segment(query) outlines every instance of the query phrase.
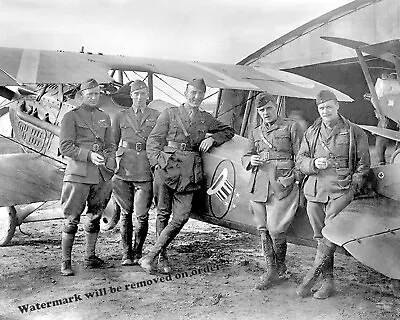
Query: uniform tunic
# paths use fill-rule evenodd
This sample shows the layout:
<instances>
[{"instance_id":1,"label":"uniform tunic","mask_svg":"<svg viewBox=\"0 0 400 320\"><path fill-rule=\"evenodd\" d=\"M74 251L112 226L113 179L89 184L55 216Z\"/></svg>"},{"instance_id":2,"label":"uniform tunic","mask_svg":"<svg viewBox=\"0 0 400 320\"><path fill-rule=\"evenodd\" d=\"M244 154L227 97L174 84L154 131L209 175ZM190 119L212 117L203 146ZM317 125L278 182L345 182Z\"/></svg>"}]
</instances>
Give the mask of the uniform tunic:
<instances>
[{"instance_id":1,"label":"uniform tunic","mask_svg":"<svg viewBox=\"0 0 400 320\"><path fill-rule=\"evenodd\" d=\"M323 123L321 119L317 119L314 123L305 133L298 155L296 165L307 177L304 186L304 195L308 201L307 206L307 212L314 231L315 238L322 238L321 230L327 222L335 217L350 203L354 195L355 187L360 186L368 173L370 166L370 158L368 141L367 136L363 130L343 117L339 115L339 120L333 128L329 128ZM329 165L327 169L321 170L317 169L314 164L314 159L324 157L328 159Z\"/></svg>"},{"instance_id":2,"label":"uniform tunic","mask_svg":"<svg viewBox=\"0 0 400 320\"><path fill-rule=\"evenodd\" d=\"M115 163L115 145L112 138L110 117L107 114L96 108L83 105L67 113L66 113L61 122L60 147L60 152L63 156L68 157L68 162L63 181L64 180L61 197L61 203L64 215L68 221L64 228L64 232L71 233L75 233L82 213L87 202L88 206L87 215L88 220L85 226L85 230L89 232L98 232L100 227L100 221L101 215L110 199L112 188L110 180L113 174ZM102 154L105 158L106 162L105 166L97 166L90 161L90 152L93 151Z\"/></svg>"},{"instance_id":3,"label":"uniform tunic","mask_svg":"<svg viewBox=\"0 0 400 320\"><path fill-rule=\"evenodd\" d=\"M193 191L200 189L204 180L203 174L202 161L198 148L201 142L205 138L207 133L210 133L214 139L214 146L220 145L234 136L234 129L217 120L209 113L196 109L191 119L188 113L183 105L176 107L168 108L161 113L154 128L147 141L147 152L151 166L156 167L155 174L155 185L157 189L158 207L158 214L165 216L167 222L172 209L173 213L173 221L182 226L188 220L192 205ZM188 135L186 136L181 124L183 125Z\"/></svg>"},{"instance_id":4,"label":"uniform tunic","mask_svg":"<svg viewBox=\"0 0 400 320\"><path fill-rule=\"evenodd\" d=\"M183 104L182 106L169 108L163 111L157 121L157 123L150 135L147 142L147 152L151 167L159 166L157 183L165 183L171 188L178 192L198 190L201 186L203 179L203 173L201 156L198 150L201 141L205 139L206 133L211 133L214 140L214 146L218 146L230 139L234 136L234 130L228 126L215 119L212 115L205 111L196 110L191 120ZM189 136L186 136L179 123L178 114L182 120ZM168 142L172 142L175 146L168 146Z\"/></svg>"},{"instance_id":5,"label":"uniform tunic","mask_svg":"<svg viewBox=\"0 0 400 320\"><path fill-rule=\"evenodd\" d=\"M113 188L115 198L122 209L122 214L131 214L133 210L139 220L146 220L148 217L148 211L150 207L153 193L152 188L152 174L146 152L146 141L148 136L155 125L159 115L158 111L146 107L141 110L132 107L118 113L114 119L112 124L114 140L118 148L116 154L116 168L115 175L113 179ZM137 111L143 114L138 116Z\"/></svg>"},{"instance_id":6,"label":"uniform tunic","mask_svg":"<svg viewBox=\"0 0 400 320\"><path fill-rule=\"evenodd\" d=\"M268 126L263 124L257 127L250 133L248 146L242 158L242 164L246 170L252 170L249 183L249 191L251 194L251 209L258 228L260 230L267 228L271 234L277 234L286 232L294 216L298 206L299 189L295 183L296 175L294 171L294 158L299 149L302 135L302 130L296 121L289 119L279 117L272 125ZM251 166L251 155L258 155L265 159L264 164L257 166Z\"/></svg>"},{"instance_id":7,"label":"uniform tunic","mask_svg":"<svg viewBox=\"0 0 400 320\"><path fill-rule=\"evenodd\" d=\"M117 165L115 173L115 176L126 181L152 181L152 174L146 152L146 140L155 125L160 112L147 107L143 109L143 114L138 122L136 111L132 108L119 112L113 120L112 128L113 128L114 141L118 147L116 154L116 161ZM131 127L133 122L135 127Z\"/></svg>"}]
</instances>

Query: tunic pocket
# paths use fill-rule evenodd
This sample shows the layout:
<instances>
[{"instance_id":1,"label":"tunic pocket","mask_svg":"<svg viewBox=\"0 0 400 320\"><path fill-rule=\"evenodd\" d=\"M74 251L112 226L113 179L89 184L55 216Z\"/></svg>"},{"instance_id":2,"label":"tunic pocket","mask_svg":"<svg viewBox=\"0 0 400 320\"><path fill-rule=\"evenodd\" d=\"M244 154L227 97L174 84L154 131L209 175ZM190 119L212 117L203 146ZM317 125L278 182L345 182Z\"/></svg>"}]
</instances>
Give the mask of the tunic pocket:
<instances>
[{"instance_id":1,"label":"tunic pocket","mask_svg":"<svg viewBox=\"0 0 400 320\"><path fill-rule=\"evenodd\" d=\"M87 173L87 162L79 161L69 158L68 157L67 167L65 171L65 175L70 175L70 174L79 176L86 177Z\"/></svg>"},{"instance_id":2,"label":"tunic pocket","mask_svg":"<svg viewBox=\"0 0 400 320\"><path fill-rule=\"evenodd\" d=\"M337 183L338 186L343 190L349 189L351 185L352 180L352 176L350 175L347 176L343 178L343 176L338 176Z\"/></svg>"},{"instance_id":3,"label":"tunic pocket","mask_svg":"<svg viewBox=\"0 0 400 320\"><path fill-rule=\"evenodd\" d=\"M290 135L286 130L279 130L279 132L275 132L274 137L274 144L278 150L291 151L292 149L292 147Z\"/></svg>"},{"instance_id":4,"label":"tunic pocket","mask_svg":"<svg viewBox=\"0 0 400 320\"><path fill-rule=\"evenodd\" d=\"M349 144L349 132L347 131L345 132L340 132L337 136L336 142L341 145L344 144Z\"/></svg>"},{"instance_id":5,"label":"tunic pocket","mask_svg":"<svg viewBox=\"0 0 400 320\"><path fill-rule=\"evenodd\" d=\"M317 184L317 178L314 176L308 176L308 177L304 185L304 195L314 197L316 196Z\"/></svg>"},{"instance_id":6,"label":"tunic pocket","mask_svg":"<svg viewBox=\"0 0 400 320\"><path fill-rule=\"evenodd\" d=\"M167 167L168 163L169 160L174 153L167 153L163 151L161 151L158 158L158 163L161 169L165 169Z\"/></svg>"}]
</instances>

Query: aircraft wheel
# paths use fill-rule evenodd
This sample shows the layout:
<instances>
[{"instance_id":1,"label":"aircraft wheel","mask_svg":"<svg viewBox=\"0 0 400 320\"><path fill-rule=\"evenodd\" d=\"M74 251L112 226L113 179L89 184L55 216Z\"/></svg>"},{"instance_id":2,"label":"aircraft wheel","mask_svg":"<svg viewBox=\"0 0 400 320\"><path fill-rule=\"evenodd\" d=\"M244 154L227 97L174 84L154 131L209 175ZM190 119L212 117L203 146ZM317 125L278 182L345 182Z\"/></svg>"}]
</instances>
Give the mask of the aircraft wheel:
<instances>
[{"instance_id":1,"label":"aircraft wheel","mask_svg":"<svg viewBox=\"0 0 400 320\"><path fill-rule=\"evenodd\" d=\"M100 227L101 231L108 231L114 229L116 225L117 225L120 218L120 214L121 210L119 206L117 204L113 197L112 197L109 202L102 216L100 223Z\"/></svg>"},{"instance_id":2,"label":"aircraft wheel","mask_svg":"<svg viewBox=\"0 0 400 320\"><path fill-rule=\"evenodd\" d=\"M15 232L15 229L17 225L17 214L16 210L14 206L9 206L11 207L0 207L0 246L4 246L8 244L8 243L12 238Z\"/></svg>"},{"instance_id":3,"label":"aircraft wheel","mask_svg":"<svg viewBox=\"0 0 400 320\"><path fill-rule=\"evenodd\" d=\"M394 151L390 159L390 163L400 163L400 149L398 149Z\"/></svg>"}]
</instances>

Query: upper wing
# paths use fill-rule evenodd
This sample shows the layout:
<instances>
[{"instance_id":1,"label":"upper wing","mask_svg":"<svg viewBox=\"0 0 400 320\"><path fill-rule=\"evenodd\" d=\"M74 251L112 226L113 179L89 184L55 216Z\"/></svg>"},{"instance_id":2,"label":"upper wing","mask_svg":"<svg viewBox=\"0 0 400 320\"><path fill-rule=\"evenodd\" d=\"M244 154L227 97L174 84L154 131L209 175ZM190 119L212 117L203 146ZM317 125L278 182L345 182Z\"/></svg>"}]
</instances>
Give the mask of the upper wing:
<instances>
[{"instance_id":1,"label":"upper wing","mask_svg":"<svg viewBox=\"0 0 400 320\"><path fill-rule=\"evenodd\" d=\"M216 88L251 90L262 91L267 91L272 94L286 96L304 98L314 98L321 89L332 89L340 101L353 101L350 97L334 89L312 80L286 72L272 69L237 65L188 61L181 61L147 58L138 58L97 54L90 54L41 50L18 49L12 48L0 48L0 70L11 76L11 80L0 78L0 85L11 85L12 81L20 83L76 83L84 81L89 78L95 78L100 82L108 82L112 79L107 75L109 70L140 71L157 73L187 81L197 78L203 78L208 86Z\"/></svg>"},{"instance_id":2,"label":"upper wing","mask_svg":"<svg viewBox=\"0 0 400 320\"><path fill-rule=\"evenodd\" d=\"M111 69L124 70L132 70L157 73L176 78L186 81L190 81L194 78L203 78L208 86L216 88L267 91L272 94L286 96L302 98L315 98L318 93L323 89L329 89L335 92L339 100L344 101L353 101L350 97L334 89L317 82L310 79L279 70L238 65L217 63L190 61L183 61L148 58L139 58L116 56L97 55L90 58L106 65Z\"/></svg>"},{"instance_id":3,"label":"upper wing","mask_svg":"<svg viewBox=\"0 0 400 320\"><path fill-rule=\"evenodd\" d=\"M43 50L38 50L14 48L6 48L2 47L0 50L0 85L5 86L40 83L78 83L86 81L89 78L95 78L101 82L108 82L112 80L108 74L108 69L101 64L90 62L86 56L82 56L78 53L73 53Z\"/></svg>"}]
</instances>

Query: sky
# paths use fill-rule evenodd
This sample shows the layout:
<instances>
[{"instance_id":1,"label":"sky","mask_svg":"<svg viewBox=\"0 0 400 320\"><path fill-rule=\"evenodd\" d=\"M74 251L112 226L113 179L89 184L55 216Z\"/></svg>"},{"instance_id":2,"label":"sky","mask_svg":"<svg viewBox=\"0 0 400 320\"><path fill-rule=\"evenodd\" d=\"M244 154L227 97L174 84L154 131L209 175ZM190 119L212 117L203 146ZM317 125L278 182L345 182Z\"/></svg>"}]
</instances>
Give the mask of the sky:
<instances>
[{"instance_id":1,"label":"sky","mask_svg":"<svg viewBox=\"0 0 400 320\"><path fill-rule=\"evenodd\" d=\"M206 0L198 1L178 0L0 0L0 46L71 51L79 51L83 45L86 51L129 56L231 63L235 63L277 38L313 19L351 1L347 0Z\"/></svg>"}]
</instances>

